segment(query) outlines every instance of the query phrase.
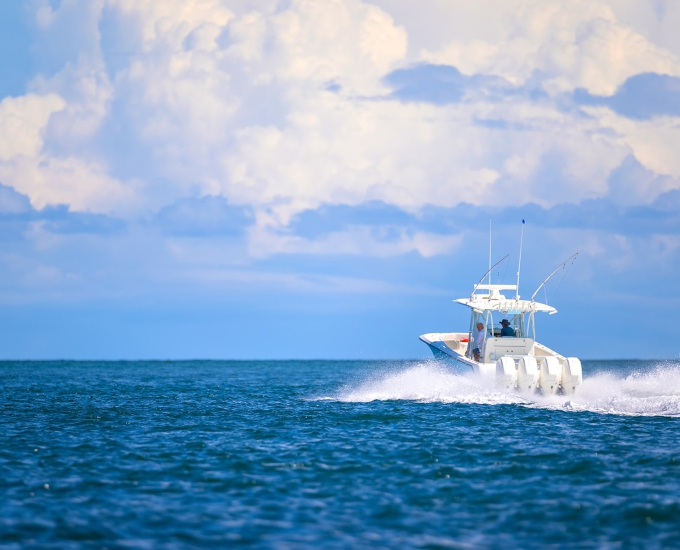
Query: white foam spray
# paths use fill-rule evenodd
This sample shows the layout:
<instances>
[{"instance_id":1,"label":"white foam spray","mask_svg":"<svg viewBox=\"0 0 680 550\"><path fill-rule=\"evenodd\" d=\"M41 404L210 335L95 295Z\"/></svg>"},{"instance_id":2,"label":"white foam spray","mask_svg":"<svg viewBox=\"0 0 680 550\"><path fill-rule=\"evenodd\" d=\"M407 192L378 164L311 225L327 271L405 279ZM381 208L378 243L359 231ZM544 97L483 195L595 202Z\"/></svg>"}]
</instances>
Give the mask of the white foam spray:
<instances>
[{"instance_id":1,"label":"white foam spray","mask_svg":"<svg viewBox=\"0 0 680 550\"><path fill-rule=\"evenodd\" d=\"M495 388L492 381L487 382L478 376L456 374L443 365L432 360L401 369L381 373L355 386L342 388L336 395L319 398L343 402L369 402L379 400L404 400L420 402L468 403L494 405L507 404L572 411L586 411L611 414L649 416L680 416L680 364L661 364L627 375L618 375L613 372L600 372L589 376L586 371L583 385L576 396L542 396L516 393Z\"/></svg>"}]
</instances>

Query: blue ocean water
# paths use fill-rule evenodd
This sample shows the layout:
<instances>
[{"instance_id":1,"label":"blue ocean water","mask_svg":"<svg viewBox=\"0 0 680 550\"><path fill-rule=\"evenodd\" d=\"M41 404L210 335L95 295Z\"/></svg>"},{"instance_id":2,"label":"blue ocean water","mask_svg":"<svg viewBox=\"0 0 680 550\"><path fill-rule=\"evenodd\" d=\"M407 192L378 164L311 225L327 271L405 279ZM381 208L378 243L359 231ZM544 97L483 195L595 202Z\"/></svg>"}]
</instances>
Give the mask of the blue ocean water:
<instances>
[{"instance_id":1,"label":"blue ocean water","mask_svg":"<svg viewBox=\"0 0 680 550\"><path fill-rule=\"evenodd\" d=\"M585 382L577 398L525 398L497 391L472 377L457 375L438 362L298 361L267 362L196 361L185 362L0 362L0 548L328 548L680 548L680 365L676 362L610 361L584 363Z\"/></svg>"}]
</instances>

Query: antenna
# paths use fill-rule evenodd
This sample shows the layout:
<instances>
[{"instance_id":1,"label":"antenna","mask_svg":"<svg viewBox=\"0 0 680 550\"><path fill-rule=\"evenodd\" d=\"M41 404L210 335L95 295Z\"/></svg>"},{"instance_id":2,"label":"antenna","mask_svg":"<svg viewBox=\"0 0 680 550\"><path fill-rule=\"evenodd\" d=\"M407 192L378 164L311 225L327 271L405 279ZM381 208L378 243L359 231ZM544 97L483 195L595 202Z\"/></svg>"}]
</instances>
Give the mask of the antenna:
<instances>
[{"instance_id":1,"label":"antenna","mask_svg":"<svg viewBox=\"0 0 680 550\"><path fill-rule=\"evenodd\" d=\"M541 284L536 290L533 295L532 294L531 300L533 303L535 297L538 292L548 281L553 275L568 262L573 258L575 258L578 254L578 252L568 258L557 267Z\"/></svg>"},{"instance_id":2,"label":"antenna","mask_svg":"<svg viewBox=\"0 0 680 550\"><path fill-rule=\"evenodd\" d=\"M522 224L520 244L519 254L518 269L517 273L516 296L516 300L519 300L520 296L519 295L519 288L520 280L521 264L522 252L523 240L523 236L524 226L526 222L522 218Z\"/></svg>"},{"instance_id":3,"label":"antenna","mask_svg":"<svg viewBox=\"0 0 680 550\"><path fill-rule=\"evenodd\" d=\"M492 233L491 216L489 219L489 259L488 263L489 269L488 275L489 273L489 279L488 284L491 285L492 283L491 278L491 274L492 266L491 268L492 256Z\"/></svg>"}]
</instances>

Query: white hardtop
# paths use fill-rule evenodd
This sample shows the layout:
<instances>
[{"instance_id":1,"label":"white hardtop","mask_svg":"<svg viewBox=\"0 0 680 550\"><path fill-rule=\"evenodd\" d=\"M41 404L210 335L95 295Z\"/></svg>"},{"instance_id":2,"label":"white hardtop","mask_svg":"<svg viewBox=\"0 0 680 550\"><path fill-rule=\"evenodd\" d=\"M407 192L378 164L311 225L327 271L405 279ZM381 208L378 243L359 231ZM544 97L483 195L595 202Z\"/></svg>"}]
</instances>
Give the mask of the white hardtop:
<instances>
[{"instance_id":1,"label":"white hardtop","mask_svg":"<svg viewBox=\"0 0 680 550\"><path fill-rule=\"evenodd\" d=\"M457 303L461 304L478 311L498 311L509 314L520 314L534 312L546 312L552 315L558 312L556 309L548 305L530 300L522 300L518 298L508 298L501 294L500 290L517 290L517 285L483 284L479 284L475 288L469 298L464 298L453 300ZM485 290L489 292L485 294L475 293L480 290Z\"/></svg>"}]
</instances>

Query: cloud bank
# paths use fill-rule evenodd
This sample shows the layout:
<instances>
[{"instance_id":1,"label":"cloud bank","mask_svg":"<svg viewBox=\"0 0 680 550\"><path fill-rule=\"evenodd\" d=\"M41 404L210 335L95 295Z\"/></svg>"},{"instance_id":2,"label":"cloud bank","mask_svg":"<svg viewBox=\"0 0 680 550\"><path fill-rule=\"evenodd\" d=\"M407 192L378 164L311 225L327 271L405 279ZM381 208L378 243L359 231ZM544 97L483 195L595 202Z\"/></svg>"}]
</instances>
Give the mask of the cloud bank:
<instances>
[{"instance_id":1,"label":"cloud bank","mask_svg":"<svg viewBox=\"0 0 680 550\"><path fill-rule=\"evenodd\" d=\"M482 0L475 2L320 0L33 0L24 7L22 44L31 42L31 65L15 69L8 81L24 80L24 90L0 98L0 222L5 228L1 259L10 286L4 300L35 294L37 288L59 296L130 287L126 271L133 271L150 286L195 281L250 281L255 284L309 285L305 273L317 270L315 284L334 289L416 288L410 274L393 280L378 269L364 271L361 262L432 262L481 256L475 248L491 216L502 227L524 217L545 230L538 241L556 254L570 251L578 240L592 259L612 269L634 269L636 254L661 270L678 263L679 231L676 211L680 194L680 80L680 6L657 0ZM109 282L97 289L85 283L100 276ZM354 267L341 266L340 258L356 258ZM597 273L596 262L583 273ZM321 257L326 268L312 266Z\"/></svg>"}]
</instances>

